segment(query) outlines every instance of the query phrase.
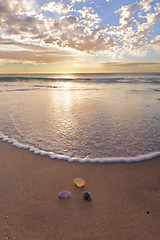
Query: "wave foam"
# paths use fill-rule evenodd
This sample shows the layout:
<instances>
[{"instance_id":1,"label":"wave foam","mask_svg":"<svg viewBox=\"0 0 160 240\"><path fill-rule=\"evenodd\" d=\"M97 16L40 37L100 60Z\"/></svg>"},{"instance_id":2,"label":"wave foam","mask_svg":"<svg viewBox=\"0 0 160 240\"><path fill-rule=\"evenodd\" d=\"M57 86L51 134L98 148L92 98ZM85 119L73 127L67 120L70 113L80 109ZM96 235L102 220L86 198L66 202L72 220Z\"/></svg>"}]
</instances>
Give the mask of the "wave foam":
<instances>
[{"instance_id":1,"label":"wave foam","mask_svg":"<svg viewBox=\"0 0 160 240\"><path fill-rule=\"evenodd\" d=\"M20 148L27 149L35 154L38 154L43 156L47 156L51 159L65 160L71 162L77 162L84 163L88 162L93 163L104 163L123 162L128 162L126 163L135 162L139 162L145 160L149 160L155 157L160 156L160 152L152 152L152 153L135 156L127 157L118 157L100 158L93 159L87 158L74 158L67 156L63 155L59 155L52 152L48 152L43 150L41 150L33 146L23 144L12 138L10 138L2 133L0 131L0 139L9 143L16 147Z\"/></svg>"}]
</instances>

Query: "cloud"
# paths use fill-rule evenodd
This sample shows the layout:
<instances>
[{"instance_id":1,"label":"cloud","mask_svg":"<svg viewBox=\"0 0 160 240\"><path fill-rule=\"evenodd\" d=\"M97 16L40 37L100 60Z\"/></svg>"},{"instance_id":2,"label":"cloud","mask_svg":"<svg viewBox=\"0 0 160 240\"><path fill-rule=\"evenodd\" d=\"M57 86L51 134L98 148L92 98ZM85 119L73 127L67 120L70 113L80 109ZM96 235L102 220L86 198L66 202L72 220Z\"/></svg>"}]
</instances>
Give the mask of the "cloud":
<instances>
[{"instance_id":1,"label":"cloud","mask_svg":"<svg viewBox=\"0 0 160 240\"><path fill-rule=\"evenodd\" d=\"M13 46L13 48L18 47L24 49L28 49L36 51L37 50L45 51L49 49L48 48L43 46L38 45L29 43L23 43L19 42L9 39L5 39L0 37L0 46Z\"/></svg>"},{"instance_id":2,"label":"cloud","mask_svg":"<svg viewBox=\"0 0 160 240\"><path fill-rule=\"evenodd\" d=\"M1 51L0 49L0 60L8 60L9 63L16 63L14 62L21 64L37 64L61 62L69 61L77 59L77 57L68 52L62 51Z\"/></svg>"},{"instance_id":3,"label":"cloud","mask_svg":"<svg viewBox=\"0 0 160 240\"><path fill-rule=\"evenodd\" d=\"M157 35L152 41L151 39L150 46L151 47L157 52L160 52L160 35Z\"/></svg>"},{"instance_id":4,"label":"cloud","mask_svg":"<svg viewBox=\"0 0 160 240\"><path fill-rule=\"evenodd\" d=\"M31 1L25 0L20 0L22 1L16 0L0 0L0 9L1 17L7 13L16 13L20 15L24 12L25 12L30 15L35 13L36 1L34 0L29 0Z\"/></svg>"},{"instance_id":5,"label":"cloud","mask_svg":"<svg viewBox=\"0 0 160 240\"><path fill-rule=\"evenodd\" d=\"M121 31L123 27L125 32L125 28L131 27L132 27L132 25L134 18L133 16L138 7L139 6L137 2L134 3L126 6L122 6L118 11L117 9L116 13L120 12L120 16L121 16L119 20L120 26L121 24Z\"/></svg>"},{"instance_id":6,"label":"cloud","mask_svg":"<svg viewBox=\"0 0 160 240\"><path fill-rule=\"evenodd\" d=\"M149 11L151 8L151 7L150 3L154 1L155 0L142 0L139 4L145 12Z\"/></svg>"},{"instance_id":7,"label":"cloud","mask_svg":"<svg viewBox=\"0 0 160 240\"><path fill-rule=\"evenodd\" d=\"M101 20L98 15L99 14L95 14L93 9L90 7L83 7L83 10L79 10L78 13L80 13L84 19L89 20L90 20L92 24L90 25L93 25L100 22Z\"/></svg>"},{"instance_id":8,"label":"cloud","mask_svg":"<svg viewBox=\"0 0 160 240\"><path fill-rule=\"evenodd\" d=\"M76 2L86 2L86 0L71 0L71 3L74 4Z\"/></svg>"},{"instance_id":9,"label":"cloud","mask_svg":"<svg viewBox=\"0 0 160 240\"><path fill-rule=\"evenodd\" d=\"M27 38L27 34L37 34L41 31L42 25L42 21L36 15L34 8L36 5L34 0L29 1L25 0L20 0L22 1L16 0L0 0L0 25L3 31L3 35L13 35L11 36L16 35L20 38ZM24 35L26 32L26 36Z\"/></svg>"},{"instance_id":10,"label":"cloud","mask_svg":"<svg viewBox=\"0 0 160 240\"><path fill-rule=\"evenodd\" d=\"M100 64L107 67L108 66L134 66L134 67L138 66L142 65L140 66L156 65L158 65L156 64L160 65L160 61L157 61L153 62L108 62L102 63Z\"/></svg>"},{"instance_id":11,"label":"cloud","mask_svg":"<svg viewBox=\"0 0 160 240\"><path fill-rule=\"evenodd\" d=\"M141 62L135 61L129 62L123 61L125 62L106 62L100 63L100 67L103 67L101 68L105 70L103 71L116 72L114 71L119 72L159 72L160 68L160 61L151 61Z\"/></svg>"},{"instance_id":12,"label":"cloud","mask_svg":"<svg viewBox=\"0 0 160 240\"><path fill-rule=\"evenodd\" d=\"M54 12L58 12L60 14L65 14L69 12L70 12L71 8L71 6L63 3L64 2L56 2L58 3L54 2L49 2L51 3L44 4L41 8L42 10L47 11Z\"/></svg>"},{"instance_id":13,"label":"cloud","mask_svg":"<svg viewBox=\"0 0 160 240\"><path fill-rule=\"evenodd\" d=\"M159 4L156 4L156 6L151 13L151 8L150 3L153 1L149 0L141 0L143 1L133 3L129 5L123 6L115 13L120 13L119 24L121 25L117 26L111 26L107 31L108 34L113 36L117 36L118 37L118 41L120 44L121 48L119 48L119 54L123 55L126 53L137 56L145 56L150 48L151 45L149 40L147 39L150 37L150 33L154 26L160 19L160 9ZM135 15L138 14L139 20ZM145 20L141 21L142 17ZM146 11L150 10L150 12ZM143 9L143 14L142 12Z\"/></svg>"},{"instance_id":14,"label":"cloud","mask_svg":"<svg viewBox=\"0 0 160 240\"><path fill-rule=\"evenodd\" d=\"M45 43L59 45L57 46L64 47L68 47L81 51L85 52L92 53L99 51L103 51L111 49L117 45L116 41L114 38L106 37L104 33L105 28L103 27L98 27L94 28L91 24L90 26L90 20L86 20L86 19L79 21L78 17L74 17L71 15L67 15L69 16L64 16L54 21L53 27L51 30L43 40Z\"/></svg>"},{"instance_id":15,"label":"cloud","mask_svg":"<svg viewBox=\"0 0 160 240\"><path fill-rule=\"evenodd\" d=\"M22 43L8 39L4 39L0 37L0 61L5 60L6 63L16 63L14 62L21 64L25 63L26 64L30 64L47 63L71 61L75 60L79 58L78 54L72 51L72 52L68 50L54 47L50 48L38 45L39 44L34 44ZM1 49L1 46L12 46L12 51L10 50L5 50ZM16 46L16 51L15 49Z\"/></svg>"},{"instance_id":16,"label":"cloud","mask_svg":"<svg viewBox=\"0 0 160 240\"><path fill-rule=\"evenodd\" d=\"M158 3L153 6L151 4L154 0L141 0L128 5L123 6L115 12L116 15L120 22L116 25L107 26L103 25L100 17L91 6L92 2L91 1L89 7L82 7L80 3L76 9L74 3L86 2L83 0L73 0L67 1L71 4L67 4L62 0L57 2L53 1L45 4L39 10L35 0L0 0L0 24L1 36L0 41L1 49L4 50L6 46L15 47L19 48L19 52L21 61L29 61L29 60L25 54L26 49L29 49L29 55L33 54L33 61L37 62L39 61L46 62L54 60L54 54L49 54L53 47L62 48L74 49L79 55L79 52L94 54L105 52L106 55L111 56L115 55L122 56L126 54L132 55L145 56L150 49L157 51L159 51L159 36L152 37L151 32L156 24L160 19L160 6ZM44 11L55 12L59 14L57 18L55 13L54 18L48 17ZM6 52L7 59L14 57L7 52ZM41 50L46 56L46 58L42 58ZM35 49L35 53L31 51ZM38 54L40 54L40 58L38 58Z\"/></svg>"}]
</instances>

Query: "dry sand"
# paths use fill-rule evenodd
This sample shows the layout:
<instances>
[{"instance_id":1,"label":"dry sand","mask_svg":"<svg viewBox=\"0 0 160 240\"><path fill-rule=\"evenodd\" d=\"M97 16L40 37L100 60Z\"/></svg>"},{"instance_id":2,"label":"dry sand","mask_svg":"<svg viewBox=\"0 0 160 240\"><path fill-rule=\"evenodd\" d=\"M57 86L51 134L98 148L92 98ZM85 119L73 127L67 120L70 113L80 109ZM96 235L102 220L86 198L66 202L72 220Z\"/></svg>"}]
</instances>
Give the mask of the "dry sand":
<instances>
[{"instance_id":1,"label":"dry sand","mask_svg":"<svg viewBox=\"0 0 160 240\"><path fill-rule=\"evenodd\" d=\"M10 144L0 141L0 240L7 236L11 239L22 240L124 240L160 240L160 157L154 159L136 163L118 163L92 164L69 163L65 161L56 160L52 160L45 156L35 155L27 150L15 148ZM84 188L78 188L74 185L73 181L75 177L81 177L85 179L87 183ZM72 191L70 200L60 200L57 193L64 190ZM87 202L81 197L84 190L89 191L92 196L93 201Z\"/></svg>"}]
</instances>

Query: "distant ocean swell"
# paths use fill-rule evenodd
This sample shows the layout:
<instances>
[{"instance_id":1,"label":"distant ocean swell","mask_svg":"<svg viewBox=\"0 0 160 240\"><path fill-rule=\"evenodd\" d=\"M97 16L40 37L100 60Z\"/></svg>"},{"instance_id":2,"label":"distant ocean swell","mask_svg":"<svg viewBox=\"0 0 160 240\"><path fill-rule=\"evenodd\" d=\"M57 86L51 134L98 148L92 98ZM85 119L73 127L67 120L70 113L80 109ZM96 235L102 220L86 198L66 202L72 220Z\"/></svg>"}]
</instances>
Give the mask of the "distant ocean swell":
<instances>
[{"instance_id":1,"label":"distant ocean swell","mask_svg":"<svg viewBox=\"0 0 160 240\"><path fill-rule=\"evenodd\" d=\"M91 82L95 82L114 83L140 83L140 82L144 83L148 83L159 84L160 82L160 74L156 73L157 74L150 74L150 76L148 76L145 74L133 74L129 76L128 76L125 74L88 74L82 75L84 74L78 75L75 74L68 77L66 77L62 75L54 76L55 75L51 76L49 75L45 77L39 75L37 76L31 75L33 76L4 76L0 75L0 82L17 82L22 81L20 82L31 81L37 81L35 80L47 82L53 81L51 82L58 81L74 81L87 82L87 81Z\"/></svg>"}]
</instances>

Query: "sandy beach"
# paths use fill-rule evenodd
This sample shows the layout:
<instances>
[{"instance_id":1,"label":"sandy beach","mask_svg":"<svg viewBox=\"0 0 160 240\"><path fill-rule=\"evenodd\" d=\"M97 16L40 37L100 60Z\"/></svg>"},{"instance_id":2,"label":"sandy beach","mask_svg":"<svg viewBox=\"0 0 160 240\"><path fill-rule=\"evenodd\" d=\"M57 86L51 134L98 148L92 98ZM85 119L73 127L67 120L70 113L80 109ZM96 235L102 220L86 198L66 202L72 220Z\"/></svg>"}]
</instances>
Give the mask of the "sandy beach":
<instances>
[{"instance_id":1,"label":"sandy beach","mask_svg":"<svg viewBox=\"0 0 160 240\"><path fill-rule=\"evenodd\" d=\"M10 235L10 239L23 240L120 240L158 240L160 236L160 175L159 171L160 167L160 157L150 160L134 163L118 163L92 164L88 163L82 164L76 162L72 163L58 160L52 160L45 156L36 155L26 150L17 148L5 142L0 141L0 240ZM87 183L84 187L78 188L74 185L73 181L75 177L81 177L85 179ZM71 191L71 198L66 200L62 200L58 198L58 193L65 190ZM90 192L92 196L92 202L84 201L82 194L85 190Z\"/></svg>"}]
</instances>

